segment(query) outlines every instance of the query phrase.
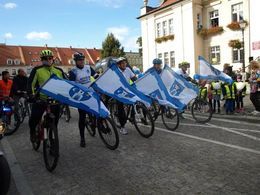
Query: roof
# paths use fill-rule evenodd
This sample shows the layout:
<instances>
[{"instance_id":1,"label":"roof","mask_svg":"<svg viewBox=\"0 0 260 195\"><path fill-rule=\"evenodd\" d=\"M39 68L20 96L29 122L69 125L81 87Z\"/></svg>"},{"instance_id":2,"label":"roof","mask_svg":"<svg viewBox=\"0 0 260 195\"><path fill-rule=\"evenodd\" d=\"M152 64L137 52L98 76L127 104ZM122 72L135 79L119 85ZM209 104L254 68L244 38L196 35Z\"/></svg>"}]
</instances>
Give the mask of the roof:
<instances>
[{"instance_id":1,"label":"roof","mask_svg":"<svg viewBox=\"0 0 260 195\"><path fill-rule=\"evenodd\" d=\"M139 19L143 17L151 14L163 9L168 7L174 4L176 4L184 0L164 0L164 2L158 7L152 8L147 6L148 10L147 8L147 13L143 15L138 17L137 19Z\"/></svg>"},{"instance_id":2,"label":"roof","mask_svg":"<svg viewBox=\"0 0 260 195\"><path fill-rule=\"evenodd\" d=\"M35 66L42 64L41 63L39 55L41 50L45 49L49 49L53 52L54 56L54 58L59 59L61 65L71 65L69 60L73 59L73 54L76 52L80 52L84 54L89 64L94 65L97 59L100 55L100 50L98 49L73 48L71 47L66 48L56 47L48 47L47 45L42 47L38 46L21 46L0 44L0 66L6 66L7 64L7 60L9 59L16 60L20 60L20 66L26 66L30 65Z\"/></svg>"}]
</instances>

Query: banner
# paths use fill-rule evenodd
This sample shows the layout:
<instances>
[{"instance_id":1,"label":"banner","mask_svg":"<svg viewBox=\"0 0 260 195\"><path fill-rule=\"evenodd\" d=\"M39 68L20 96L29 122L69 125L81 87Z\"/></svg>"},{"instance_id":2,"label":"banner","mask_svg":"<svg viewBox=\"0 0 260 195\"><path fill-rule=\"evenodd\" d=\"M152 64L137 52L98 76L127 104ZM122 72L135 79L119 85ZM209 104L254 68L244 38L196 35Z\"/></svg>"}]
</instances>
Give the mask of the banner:
<instances>
[{"instance_id":1,"label":"banner","mask_svg":"<svg viewBox=\"0 0 260 195\"><path fill-rule=\"evenodd\" d=\"M156 100L157 100L160 105L168 106L173 108L177 108L178 106L179 105L175 105L174 102L171 102L172 100L169 96L167 91L160 77L157 72L153 69L145 74L144 76L136 81L134 85L136 88L136 89L140 91L146 95Z\"/></svg>"},{"instance_id":2,"label":"banner","mask_svg":"<svg viewBox=\"0 0 260 195\"><path fill-rule=\"evenodd\" d=\"M200 56L198 57L199 61L199 73L194 75L194 79L198 79L213 80L220 80L231 84L233 81L231 77L215 68L202 57Z\"/></svg>"},{"instance_id":3,"label":"banner","mask_svg":"<svg viewBox=\"0 0 260 195\"><path fill-rule=\"evenodd\" d=\"M40 92L60 102L86 111L87 112L94 114L95 116L104 118L108 117L110 113L103 103L100 99L98 94L95 92L75 82L61 79L54 75L52 75L49 80L47 80L45 84L41 87Z\"/></svg>"},{"instance_id":4,"label":"banner","mask_svg":"<svg viewBox=\"0 0 260 195\"><path fill-rule=\"evenodd\" d=\"M161 77L162 81L166 88L169 94L172 98L177 99L176 105L177 103L178 107L179 108L184 108L192 99L196 98L199 92L199 88L185 80L184 78L173 71L170 67L166 66L165 66L161 74Z\"/></svg>"},{"instance_id":5,"label":"banner","mask_svg":"<svg viewBox=\"0 0 260 195\"><path fill-rule=\"evenodd\" d=\"M148 106L152 105L151 104L151 99L130 85L118 68L116 64L114 64L109 68L93 83L92 83L91 87L97 91L103 94L105 94L125 104L133 104L137 102L138 101L143 103Z\"/></svg>"}]
</instances>

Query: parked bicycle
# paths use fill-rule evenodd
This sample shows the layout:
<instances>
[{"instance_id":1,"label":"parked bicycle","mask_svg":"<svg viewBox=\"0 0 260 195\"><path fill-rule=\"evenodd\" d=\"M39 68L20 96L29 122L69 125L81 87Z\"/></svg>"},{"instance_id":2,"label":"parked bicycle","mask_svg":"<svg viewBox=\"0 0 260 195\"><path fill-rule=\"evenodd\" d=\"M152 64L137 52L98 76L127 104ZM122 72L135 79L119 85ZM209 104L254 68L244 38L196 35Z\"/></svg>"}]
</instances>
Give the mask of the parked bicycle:
<instances>
[{"instance_id":1,"label":"parked bicycle","mask_svg":"<svg viewBox=\"0 0 260 195\"><path fill-rule=\"evenodd\" d=\"M18 130L19 126L20 126L20 122L17 116L14 111L14 102L8 97L4 97L4 100L2 100L2 104L0 110L1 117L2 121L2 125L4 126L5 130L5 135L11 135Z\"/></svg>"},{"instance_id":2,"label":"parked bicycle","mask_svg":"<svg viewBox=\"0 0 260 195\"><path fill-rule=\"evenodd\" d=\"M132 123L141 136L148 138L152 136L154 132L154 121L151 114L147 108L143 103L139 102L136 103L132 105L124 105L124 110L126 114L128 121ZM117 104L115 100L111 98L108 102L108 107L110 111L111 115L112 118L117 126L120 127L118 116L118 108Z\"/></svg>"},{"instance_id":3,"label":"parked bicycle","mask_svg":"<svg viewBox=\"0 0 260 195\"><path fill-rule=\"evenodd\" d=\"M51 107L59 104L58 102L50 98L46 99L48 100L37 100L37 103L45 105L46 107L45 113L41 120L37 126L35 134L35 138L36 138L34 142L32 142L33 149L37 151L39 148L41 144L42 141L43 143L43 154L45 166L48 171L52 172L56 167L58 162L59 156L59 143L58 132L57 127L55 123L55 117L53 113L51 111Z\"/></svg>"}]
</instances>

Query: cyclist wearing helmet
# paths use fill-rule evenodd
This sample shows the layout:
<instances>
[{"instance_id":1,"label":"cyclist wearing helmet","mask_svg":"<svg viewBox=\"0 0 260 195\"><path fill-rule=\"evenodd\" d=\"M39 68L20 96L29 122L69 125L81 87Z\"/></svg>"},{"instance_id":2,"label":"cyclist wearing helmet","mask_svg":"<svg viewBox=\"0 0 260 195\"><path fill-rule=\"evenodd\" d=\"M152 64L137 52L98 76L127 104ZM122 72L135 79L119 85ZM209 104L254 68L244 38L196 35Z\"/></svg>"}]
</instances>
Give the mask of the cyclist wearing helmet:
<instances>
[{"instance_id":1,"label":"cyclist wearing helmet","mask_svg":"<svg viewBox=\"0 0 260 195\"><path fill-rule=\"evenodd\" d=\"M91 65L85 65L85 57L82 53L78 52L77 52L73 55L76 66L70 71L69 72L69 79L83 85L87 87L90 85L91 81L91 77L97 78L98 76L94 70L89 66ZM80 145L81 147L85 147L86 146L85 139L85 127L86 113L84 110L78 109L79 115L78 125L80 133ZM90 121L93 121L93 126L94 124L95 117L90 115L89 114L90 118L91 116ZM90 124L91 127L94 128L94 127Z\"/></svg>"},{"instance_id":2,"label":"cyclist wearing helmet","mask_svg":"<svg viewBox=\"0 0 260 195\"><path fill-rule=\"evenodd\" d=\"M183 62L179 64L179 68L178 69L174 69L175 72L184 78L188 81L193 81L193 80L189 75L187 72L188 68L190 68L190 63L187 62Z\"/></svg>"},{"instance_id":3,"label":"cyclist wearing helmet","mask_svg":"<svg viewBox=\"0 0 260 195\"><path fill-rule=\"evenodd\" d=\"M124 76L129 83L131 79L133 82L138 79L129 67L127 67L127 63L126 58L122 57L121 57L116 60L117 64L118 67L120 71ZM128 134L128 132L126 128L125 130L125 125L127 121L127 117L125 112L124 109L124 104L121 102L117 101L118 111L118 115L120 126L120 133L124 135Z\"/></svg>"},{"instance_id":4,"label":"cyclist wearing helmet","mask_svg":"<svg viewBox=\"0 0 260 195\"><path fill-rule=\"evenodd\" d=\"M153 67L149 68L145 73L145 74L153 70L157 70L155 71L159 74L161 74L162 70L162 60L158 58L155 58L153 61Z\"/></svg>"},{"instance_id":5,"label":"cyclist wearing helmet","mask_svg":"<svg viewBox=\"0 0 260 195\"><path fill-rule=\"evenodd\" d=\"M50 77L53 74L60 78L66 78L66 76L63 71L63 70L57 67L53 66L53 52L50 50L43 50L40 52L40 56L42 64L42 65L33 68L30 75L28 80L27 91L31 101L35 100L37 91ZM31 116L30 116L29 120L30 134L30 138L33 143L35 139L35 129L37 125L41 119L46 107L45 105L34 102L32 106ZM51 111L55 116L56 121L56 125L58 124L60 108L59 105L56 105L51 107ZM43 100L48 98L45 95L40 93L38 98L43 99Z\"/></svg>"}]
</instances>

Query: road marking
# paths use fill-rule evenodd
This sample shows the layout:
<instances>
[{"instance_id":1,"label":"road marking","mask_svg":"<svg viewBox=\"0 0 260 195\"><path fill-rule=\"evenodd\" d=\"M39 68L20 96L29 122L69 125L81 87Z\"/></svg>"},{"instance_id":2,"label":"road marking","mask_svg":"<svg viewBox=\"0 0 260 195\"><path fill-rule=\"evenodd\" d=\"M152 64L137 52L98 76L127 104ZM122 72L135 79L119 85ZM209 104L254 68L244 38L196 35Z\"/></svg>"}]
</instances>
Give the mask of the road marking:
<instances>
[{"instance_id":1,"label":"road marking","mask_svg":"<svg viewBox=\"0 0 260 195\"><path fill-rule=\"evenodd\" d=\"M254 140L256 141L260 141L260 138L253 136L243 133L237 131L224 127L218 126L208 123L207 123L209 126L221 129L225 131L240 135Z\"/></svg>"},{"instance_id":2,"label":"road marking","mask_svg":"<svg viewBox=\"0 0 260 195\"><path fill-rule=\"evenodd\" d=\"M7 139L7 137L5 137L2 141L1 139L1 143L5 152L4 154L7 159L11 170L12 176L14 180L17 190L21 195L33 195L33 193L27 181L19 164L11 147Z\"/></svg>"},{"instance_id":3,"label":"road marking","mask_svg":"<svg viewBox=\"0 0 260 195\"><path fill-rule=\"evenodd\" d=\"M203 127L207 128L211 126L204 124L206 125L201 124L185 123L180 123L180 126L190 126L199 127ZM235 131L251 132L256 133L260 133L260 130L245 129L235 128L228 128ZM158 123L163 124L163 122L157 121L155 122ZM172 122L167 122L167 123L172 124L177 124ZM219 129L219 128L217 125L216 127L212 127L215 128Z\"/></svg>"},{"instance_id":4,"label":"road marking","mask_svg":"<svg viewBox=\"0 0 260 195\"><path fill-rule=\"evenodd\" d=\"M169 133L181 136L187 137L189 138L198 140L207 142L212 143L219 145L228 147L240 150L249 152L260 155L260 151L252 149L239 146L235 145L222 142L209 139L199 137L183 133L171 131L161 128L157 127L154 128L160 131Z\"/></svg>"},{"instance_id":5,"label":"road marking","mask_svg":"<svg viewBox=\"0 0 260 195\"><path fill-rule=\"evenodd\" d=\"M211 121L213 120L222 122L226 122L230 123L239 124L248 125L260 127L260 124L246 122L240 121L236 121L227 119L223 119L217 118L212 117L211 120ZM185 114L185 118L189 119L194 121L194 119L187 116L189 115ZM204 118L206 119L207 117L200 116L200 118Z\"/></svg>"}]
</instances>

